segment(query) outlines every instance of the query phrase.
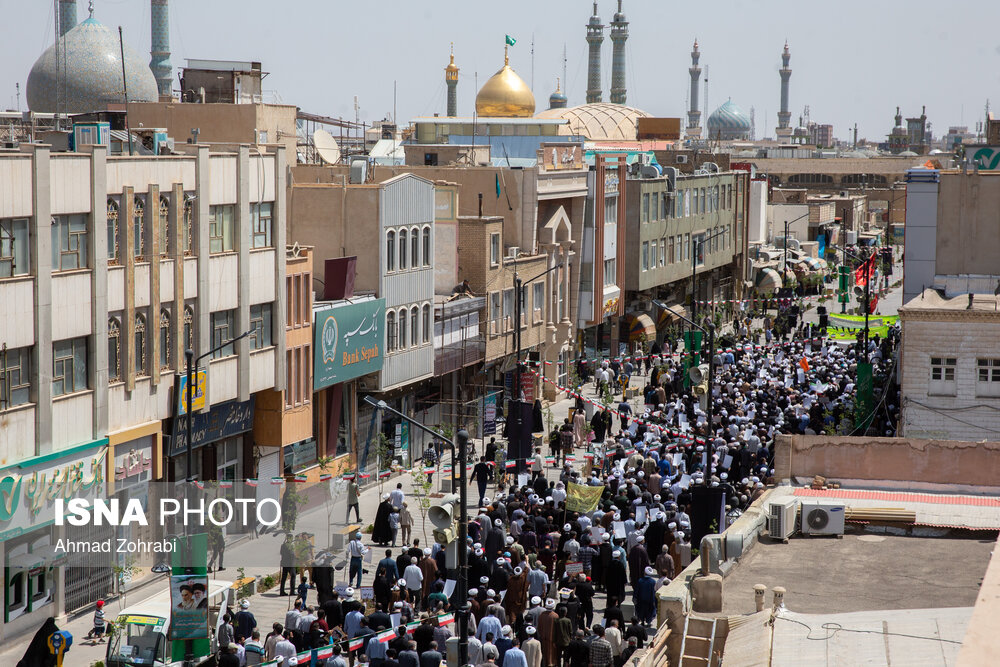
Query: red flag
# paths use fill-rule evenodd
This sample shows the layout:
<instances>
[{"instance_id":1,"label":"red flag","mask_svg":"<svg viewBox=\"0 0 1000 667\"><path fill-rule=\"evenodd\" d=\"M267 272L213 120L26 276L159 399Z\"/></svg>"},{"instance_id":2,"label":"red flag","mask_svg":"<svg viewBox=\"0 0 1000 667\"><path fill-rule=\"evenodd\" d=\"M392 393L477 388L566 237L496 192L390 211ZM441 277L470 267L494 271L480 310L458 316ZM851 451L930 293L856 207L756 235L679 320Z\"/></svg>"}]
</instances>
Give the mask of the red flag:
<instances>
[{"instance_id":1,"label":"red flag","mask_svg":"<svg viewBox=\"0 0 1000 667\"><path fill-rule=\"evenodd\" d=\"M870 297L870 303L868 313L871 314L875 313L878 303L878 295L873 293Z\"/></svg>"},{"instance_id":2,"label":"red flag","mask_svg":"<svg viewBox=\"0 0 1000 667\"><path fill-rule=\"evenodd\" d=\"M856 281L856 285L863 287L868 281L875 266L876 255L874 253L870 258L861 264L855 271Z\"/></svg>"}]
</instances>

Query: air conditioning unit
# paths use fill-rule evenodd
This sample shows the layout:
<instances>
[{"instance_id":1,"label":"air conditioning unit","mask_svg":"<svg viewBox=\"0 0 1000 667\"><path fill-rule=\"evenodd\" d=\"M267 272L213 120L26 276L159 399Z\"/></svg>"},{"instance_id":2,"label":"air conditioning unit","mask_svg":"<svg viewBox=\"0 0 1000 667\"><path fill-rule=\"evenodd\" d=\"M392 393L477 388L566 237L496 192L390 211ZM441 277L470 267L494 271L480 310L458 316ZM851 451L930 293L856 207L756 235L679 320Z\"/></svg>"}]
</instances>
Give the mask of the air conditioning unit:
<instances>
[{"instance_id":1,"label":"air conditioning unit","mask_svg":"<svg viewBox=\"0 0 1000 667\"><path fill-rule=\"evenodd\" d=\"M679 164L684 164L688 163L689 159L689 156L685 154L678 154L680 155L676 155L676 163Z\"/></svg>"},{"instance_id":2,"label":"air conditioning unit","mask_svg":"<svg viewBox=\"0 0 1000 667\"><path fill-rule=\"evenodd\" d=\"M801 521L800 526L802 534L815 535L843 535L845 528L845 505L826 501L803 501L801 505Z\"/></svg>"},{"instance_id":3,"label":"air conditioning unit","mask_svg":"<svg viewBox=\"0 0 1000 667\"><path fill-rule=\"evenodd\" d=\"M509 259L517 259L519 252L519 247L512 246L507 249L507 254Z\"/></svg>"},{"instance_id":4,"label":"air conditioning unit","mask_svg":"<svg viewBox=\"0 0 1000 667\"><path fill-rule=\"evenodd\" d=\"M798 503L797 499L785 497L768 504L767 528L770 538L778 540L787 540L795 531L796 512Z\"/></svg>"}]
</instances>

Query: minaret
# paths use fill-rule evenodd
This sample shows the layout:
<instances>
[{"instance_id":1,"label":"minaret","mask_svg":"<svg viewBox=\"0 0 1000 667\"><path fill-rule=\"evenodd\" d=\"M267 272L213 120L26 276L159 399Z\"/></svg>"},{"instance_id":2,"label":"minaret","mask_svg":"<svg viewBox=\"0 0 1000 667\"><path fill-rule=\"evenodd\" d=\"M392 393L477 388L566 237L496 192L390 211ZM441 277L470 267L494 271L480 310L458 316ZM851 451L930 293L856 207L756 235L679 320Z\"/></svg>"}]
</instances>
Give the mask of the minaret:
<instances>
[{"instance_id":1,"label":"minaret","mask_svg":"<svg viewBox=\"0 0 1000 667\"><path fill-rule=\"evenodd\" d=\"M791 135L792 131L790 124L791 114L789 110L789 82L792 71L789 66L790 58L790 53L786 42L781 56L782 60L782 67L779 71L779 75L781 80L780 99L780 110L778 113L778 126L776 129L776 135L780 138L785 138Z\"/></svg>"},{"instance_id":2,"label":"minaret","mask_svg":"<svg viewBox=\"0 0 1000 667\"><path fill-rule=\"evenodd\" d=\"M151 56L150 67L156 80L159 95L162 101L169 101L172 97L172 83L173 73L170 60L169 22L168 0L151 0Z\"/></svg>"},{"instance_id":3,"label":"minaret","mask_svg":"<svg viewBox=\"0 0 1000 667\"><path fill-rule=\"evenodd\" d=\"M70 30L77 25L77 13L76 0L59 0L59 32L60 36L65 35Z\"/></svg>"},{"instance_id":4,"label":"minaret","mask_svg":"<svg viewBox=\"0 0 1000 667\"><path fill-rule=\"evenodd\" d=\"M447 89L447 117L453 117L457 116L457 86L459 70L454 61L453 46L452 42L452 46L449 65L445 69L445 74Z\"/></svg>"},{"instance_id":5,"label":"minaret","mask_svg":"<svg viewBox=\"0 0 1000 667\"><path fill-rule=\"evenodd\" d=\"M597 2L594 1L594 12L587 26L587 41L589 45L588 78L588 86L585 100L588 104L602 101L601 77L601 46L603 42L603 26L597 10Z\"/></svg>"},{"instance_id":6,"label":"minaret","mask_svg":"<svg viewBox=\"0 0 1000 667\"><path fill-rule=\"evenodd\" d=\"M628 37L628 23L622 9L622 0L618 0L618 9L611 24L610 37L613 43L612 80L610 102L618 104L625 104L627 95L626 86L626 65L625 44Z\"/></svg>"},{"instance_id":7,"label":"minaret","mask_svg":"<svg viewBox=\"0 0 1000 667\"><path fill-rule=\"evenodd\" d=\"M688 138L700 138L701 134L699 102L699 87L702 69L699 65L700 55L697 39L695 40L691 54L692 65L689 69L690 79L690 109L688 113L688 126L686 130L686 134Z\"/></svg>"}]
</instances>

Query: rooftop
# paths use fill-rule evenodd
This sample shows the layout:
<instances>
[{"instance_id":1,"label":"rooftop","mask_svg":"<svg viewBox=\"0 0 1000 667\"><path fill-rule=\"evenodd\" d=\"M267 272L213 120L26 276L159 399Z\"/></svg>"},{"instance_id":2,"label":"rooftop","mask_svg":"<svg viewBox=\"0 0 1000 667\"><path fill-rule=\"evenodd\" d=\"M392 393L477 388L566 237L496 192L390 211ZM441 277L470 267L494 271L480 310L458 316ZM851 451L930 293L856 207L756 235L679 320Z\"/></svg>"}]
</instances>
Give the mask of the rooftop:
<instances>
[{"instance_id":1,"label":"rooftop","mask_svg":"<svg viewBox=\"0 0 1000 667\"><path fill-rule=\"evenodd\" d=\"M900 309L900 315L928 310L971 311L994 312L1000 314L1000 296L993 294L962 294L952 297L947 297L938 290L931 288L925 290L918 296L913 298ZM970 295L972 300L970 305Z\"/></svg>"}]
</instances>

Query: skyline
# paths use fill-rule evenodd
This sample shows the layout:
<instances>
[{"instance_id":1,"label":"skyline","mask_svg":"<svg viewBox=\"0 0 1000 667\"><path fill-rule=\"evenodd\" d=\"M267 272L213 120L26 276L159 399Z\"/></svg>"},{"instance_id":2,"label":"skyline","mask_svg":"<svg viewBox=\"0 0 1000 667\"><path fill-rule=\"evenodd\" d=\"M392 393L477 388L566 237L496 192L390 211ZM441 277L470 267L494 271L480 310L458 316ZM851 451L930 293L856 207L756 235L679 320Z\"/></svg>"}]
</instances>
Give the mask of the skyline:
<instances>
[{"instance_id":1,"label":"skyline","mask_svg":"<svg viewBox=\"0 0 1000 667\"><path fill-rule=\"evenodd\" d=\"M677 21L673 4L625 0L623 9L630 24L627 46L627 104L656 115L686 118L691 45L697 37L702 55L701 121L729 98L748 114L754 107L757 139L774 135L779 105L780 52L787 38L791 52L790 113L793 128L808 103L813 122L833 124L835 136L845 141L856 121L860 137L880 142L891 129L897 104L904 117L918 116L923 105L938 138L952 125L967 125L972 132L1000 75L980 76L1000 65L1000 47L988 29L1000 16L1000 8L969 2L950 3L947 11L926 0L909 3L904 13L888 3L841 2L838 13L814 11L787 12L777 1L746 6L733 0L713 4L712 21ZM294 104L311 113L354 119L354 95L358 96L363 122L392 116L395 81L397 118L403 126L417 116L446 113L444 70L452 41L459 69L458 114L471 116L477 88L502 66L505 33L518 40L510 50L511 65L534 91L537 111L544 110L563 70L562 53L566 44L567 76L561 85L571 107L585 102L587 48L584 27L593 9L590 0L553 0L544 4L512 0L508 17L494 18L494 10L448 0L426 3L389 2L352 8L350 25L334 6L313 1L298 2L286 18L264 22L256 19L273 13L274 5L257 0L240 3L213 3L173 0L170 4L171 61L175 83L186 58L260 61L268 76L264 81L265 101ZM54 39L52 2L30 3L19 11L24 29L7 37L0 51L8 65L0 76L3 107L14 108L16 82L21 82L20 109L27 109L23 88L32 64ZM95 18L110 27L123 26L126 43L144 55L149 53L149 3L144 0L95 1ZM602 101L610 100L611 44L607 27L602 52ZM617 8L615 0L602 0L597 9L606 26ZM86 2L78 2L78 20L87 18ZM856 16L866 16L864 26L855 25ZM954 21L977 15L982 21ZM709 78L706 105L704 78ZM534 34L534 78L531 55ZM878 26L893 26L887 34Z\"/></svg>"}]
</instances>

